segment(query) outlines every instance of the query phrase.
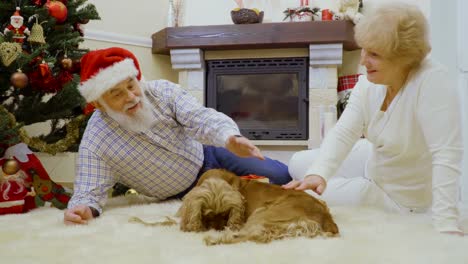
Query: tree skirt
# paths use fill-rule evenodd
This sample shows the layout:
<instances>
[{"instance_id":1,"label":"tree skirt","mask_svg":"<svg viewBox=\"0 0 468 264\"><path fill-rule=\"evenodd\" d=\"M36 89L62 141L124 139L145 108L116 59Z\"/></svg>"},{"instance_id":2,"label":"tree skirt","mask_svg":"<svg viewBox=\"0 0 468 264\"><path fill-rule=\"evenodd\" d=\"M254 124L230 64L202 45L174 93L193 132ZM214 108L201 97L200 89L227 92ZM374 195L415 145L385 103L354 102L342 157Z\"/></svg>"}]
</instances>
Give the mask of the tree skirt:
<instances>
[{"instance_id":1,"label":"tree skirt","mask_svg":"<svg viewBox=\"0 0 468 264\"><path fill-rule=\"evenodd\" d=\"M8 215L0 216L0 257L2 263L113 263L137 264L150 263L154 264L169 263L198 263L202 264L215 263L283 263L287 264L306 263L412 263L468 263L468 237L461 237L439 234L433 230L429 216L419 214L405 215L389 214L373 208L363 207L354 208L332 207L331 211L340 229L341 236L336 238L298 238L275 241L269 244L256 244L251 242L238 244L206 247L201 239L207 233L182 233L177 226L159 227L150 227L128 221L129 217L136 216L150 222L164 220L165 216L173 216L180 205L180 201L146 204L134 204L143 201L137 197L131 198L121 197L110 200L104 214L86 226L64 226L63 221L63 212L55 208L39 208L22 215ZM464 230L468 230L468 218L463 219Z\"/></svg>"}]
</instances>

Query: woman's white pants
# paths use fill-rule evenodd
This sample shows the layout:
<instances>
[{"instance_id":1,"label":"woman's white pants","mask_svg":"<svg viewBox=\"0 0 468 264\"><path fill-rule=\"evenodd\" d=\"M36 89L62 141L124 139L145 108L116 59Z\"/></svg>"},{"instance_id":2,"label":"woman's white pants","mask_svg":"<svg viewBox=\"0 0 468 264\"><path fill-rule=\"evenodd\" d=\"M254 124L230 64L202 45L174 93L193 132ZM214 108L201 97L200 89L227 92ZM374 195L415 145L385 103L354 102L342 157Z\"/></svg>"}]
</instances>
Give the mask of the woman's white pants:
<instances>
[{"instance_id":1,"label":"woman's white pants","mask_svg":"<svg viewBox=\"0 0 468 264\"><path fill-rule=\"evenodd\" d=\"M313 191L308 192L325 201L329 205L368 205L380 207L390 211L399 212L406 211L406 208L401 207L395 202L371 179L366 174L366 166L372 147L371 143L364 139L360 139L355 145L334 176L327 181L327 187L324 193L320 196L316 195ZM315 160L319 154L319 149L313 149L297 152L291 158L289 164L289 172L292 178L297 180L301 180L306 176L305 173L308 168Z\"/></svg>"}]
</instances>

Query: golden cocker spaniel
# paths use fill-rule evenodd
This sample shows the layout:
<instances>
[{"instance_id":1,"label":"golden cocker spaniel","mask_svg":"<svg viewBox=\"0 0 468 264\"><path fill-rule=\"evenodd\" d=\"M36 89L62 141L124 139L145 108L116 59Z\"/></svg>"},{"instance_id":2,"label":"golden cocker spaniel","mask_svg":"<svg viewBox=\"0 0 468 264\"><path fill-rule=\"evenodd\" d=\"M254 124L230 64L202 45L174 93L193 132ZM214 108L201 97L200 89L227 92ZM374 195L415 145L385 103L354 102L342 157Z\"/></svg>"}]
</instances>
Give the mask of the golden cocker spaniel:
<instances>
[{"instance_id":1,"label":"golden cocker spaniel","mask_svg":"<svg viewBox=\"0 0 468 264\"><path fill-rule=\"evenodd\" d=\"M302 191L284 189L277 185L242 179L229 171L218 169L214 169L206 172L202 175L197 184L183 199L182 205L177 214L181 217L180 225L181 231L192 232L199 232L211 229L223 230L219 236L207 236L203 239L207 245L227 244L251 241L262 243L267 243L273 240L296 236L313 237L318 235L335 236L339 234L339 230L330 213L325 203Z\"/></svg>"}]
</instances>

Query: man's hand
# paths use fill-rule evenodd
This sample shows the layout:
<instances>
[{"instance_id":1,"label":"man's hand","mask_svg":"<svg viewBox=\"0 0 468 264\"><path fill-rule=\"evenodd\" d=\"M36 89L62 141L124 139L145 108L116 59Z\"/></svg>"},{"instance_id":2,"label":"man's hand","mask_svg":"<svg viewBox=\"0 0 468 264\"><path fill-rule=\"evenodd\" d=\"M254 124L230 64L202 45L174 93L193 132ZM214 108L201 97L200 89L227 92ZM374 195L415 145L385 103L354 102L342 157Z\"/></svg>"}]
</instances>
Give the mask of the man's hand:
<instances>
[{"instance_id":1,"label":"man's hand","mask_svg":"<svg viewBox=\"0 0 468 264\"><path fill-rule=\"evenodd\" d=\"M240 157L255 157L260 159L263 160L265 159L258 148L254 145L253 145L251 141L244 137L240 136L230 136L227 141L226 144L226 148L233 153Z\"/></svg>"},{"instance_id":2,"label":"man's hand","mask_svg":"<svg viewBox=\"0 0 468 264\"><path fill-rule=\"evenodd\" d=\"M94 218L90 207L86 205L78 205L70 209L66 209L64 213L64 222L66 225L83 224L87 224L89 219L90 220Z\"/></svg>"},{"instance_id":3,"label":"man's hand","mask_svg":"<svg viewBox=\"0 0 468 264\"><path fill-rule=\"evenodd\" d=\"M282 186L285 189L305 190L309 189L320 195L322 194L326 187L326 182L321 176L317 175L307 175L302 181L294 180Z\"/></svg>"}]
</instances>

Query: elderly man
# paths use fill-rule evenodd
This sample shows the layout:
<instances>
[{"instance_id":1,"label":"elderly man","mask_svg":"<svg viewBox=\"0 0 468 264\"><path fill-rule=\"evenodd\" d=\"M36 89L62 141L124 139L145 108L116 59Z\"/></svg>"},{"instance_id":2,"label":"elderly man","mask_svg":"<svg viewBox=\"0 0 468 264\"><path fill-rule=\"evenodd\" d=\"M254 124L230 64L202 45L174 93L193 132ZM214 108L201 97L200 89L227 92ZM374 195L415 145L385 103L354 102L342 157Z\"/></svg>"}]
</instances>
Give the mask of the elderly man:
<instances>
[{"instance_id":1,"label":"elderly man","mask_svg":"<svg viewBox=\"0 0 468 264\"><path fill-rule=\"evenodd\" d=\"M273 184L284 184L291 180L286 164L263 157L259 150L246 138L241 136L237 125L226 115L201 105L191 96L177 85L163 80L146 82L142 81L138 62L133 54L124 49L114 47L90 52L81 59L81 83L79 89L84 98L97 109L90 118L79 149L79 156L73 196L64 215L64 223L69 224L83 224L100 215L107 196L107 191L118 182L135 189L142 194L162 200L173 198L180 198L192 188L201 173L211 168L223 168L231 171L238 175L256 174L266 176Z\"/></svg>"}]
</instances>

